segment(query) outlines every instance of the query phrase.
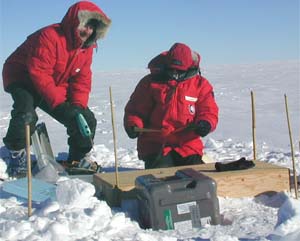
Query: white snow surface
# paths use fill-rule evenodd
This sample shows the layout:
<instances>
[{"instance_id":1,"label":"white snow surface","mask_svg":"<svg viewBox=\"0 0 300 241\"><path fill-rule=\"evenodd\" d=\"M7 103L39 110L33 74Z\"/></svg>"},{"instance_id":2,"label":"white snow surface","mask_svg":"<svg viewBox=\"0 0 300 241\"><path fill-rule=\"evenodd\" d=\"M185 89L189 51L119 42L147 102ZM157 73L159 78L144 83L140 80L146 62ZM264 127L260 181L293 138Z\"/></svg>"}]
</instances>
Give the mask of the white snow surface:
<instances>
[{"instance_id":1,"label":"white snow surface","mask_svg":"<svg viewBox=\"0 0 300 241\"><path fill-rule=\"evenodd\" d=\"M0 152L0 178L5 180L0 182L0 240L25 240L29 241L72 240L88 241L93 240L124 240L147 241L204 240L225 241L270 240L283 241L300 240L300 201L295 199L293 192L278 193L271 196L264 195L248 198L219 198L221 221L220 225L207 225L197 229L163 230L141 229L135 219L135 202L131 201L123 202L121 208L110 208L105 201L96 198L94 185L79 179L60 178L57 184L56 194L57 200L33 204L33 215L27 218L27 201L2 191L3 183L10 181L6 174L6 165L3 159L5 149L2 142ZM285 61L254 64L211 66L204 67L201 72L214 86L216 99L220 109L220 120L217 130L204 139L206 154L216 161L233 161L241 157L252 158L251 103L250 91L254 91L256 116L256 136L258 159L292 169L292 159L285 107L284 94L287 94L297 174L300 170L299 140L300 94L300 61ZM143 162L137 159L136 142L127 137L122 126L124 106L137 83L149 70L132 70L123 72L94 72L93 89L89 105L96 115L98 121L94 151L97 160L107 172L113 170L115 164L109 95L109 86L112 86L117 138L117 154L120 171L131 169L144 169ZM46 123L55 156L63 159L67 154L67 137L64 127L39 110L39 121ZM5 136L10 117L11 96L0 90L0 129L1 139Z\"/></svg>"}]
</instances>

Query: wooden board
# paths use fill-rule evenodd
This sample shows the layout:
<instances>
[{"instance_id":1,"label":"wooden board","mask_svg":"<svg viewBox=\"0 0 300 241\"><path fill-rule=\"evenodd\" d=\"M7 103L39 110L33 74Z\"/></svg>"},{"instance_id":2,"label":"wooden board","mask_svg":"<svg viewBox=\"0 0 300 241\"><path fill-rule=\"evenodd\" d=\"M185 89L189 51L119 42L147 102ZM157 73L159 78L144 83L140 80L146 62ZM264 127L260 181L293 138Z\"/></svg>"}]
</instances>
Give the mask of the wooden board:
<instances>
[{"instance_id":1,"label":"wooden board","mask_svg":"<svg viewBox=\"0 0 300 241\"><path fill-rule=\"evenodd\" d=\"M98 197L106 200L110 206L120 206L121 201L124 199L135 199L135 181L136 177L147 174L151 174L158 178L170 176L173 176L177 170L188 168L192 168L214 179L217 184L217 195L223 197L231 197L235 198L256 196L263 193L287 191L290 191L289 173L289 169L275 165L259 161L255 161L255 167L250 169L237 171L218 172L215 170L214 163L211 163L199 165L165 168L120 172L118 177L119 183L118 188L116 185L116 180L115 173L98 173L93 176L93 182L96 188Z\"/></svg>"}]
</instances>

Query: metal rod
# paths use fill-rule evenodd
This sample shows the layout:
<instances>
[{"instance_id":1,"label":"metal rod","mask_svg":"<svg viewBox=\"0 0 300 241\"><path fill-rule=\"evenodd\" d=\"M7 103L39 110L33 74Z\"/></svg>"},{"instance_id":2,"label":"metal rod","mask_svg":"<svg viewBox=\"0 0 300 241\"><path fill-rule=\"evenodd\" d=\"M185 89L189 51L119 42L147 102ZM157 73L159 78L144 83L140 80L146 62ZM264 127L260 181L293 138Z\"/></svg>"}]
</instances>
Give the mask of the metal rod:
<instances>
[{"instance_id":1,"label":"metal rod","mask_svg":"<svg viewBox=\"0 0 300 241\"><path fill-rule=\"evenodd\" d=\"M113 105L112 90L110 85L109 89L110 97L111 114L112 125L113 133L114 152L115 162L115 173L116 183L116 187L119 187L119 183L118 166L117 154L116 145L116 134L115 125L114 110Z\"/></svg>"},{"instance_id":2,"label":"metal rod","mask_svg":"<svg viewBox=\"0 0 300 241\"><path fill-rule=\"evenodd\" d=\"M160 132L162 131L158 129L154 129L142 128L134 127L134 131L137 132Z\"/></svg>"},{"instance_id":3,"label":"metal rod","mask_svg":"<svg viewBox=\"0 0 300 241\"><path fill-rule=\"evenodd\" d=\"M290 142L291 150L292 161L293 171L294 180L295 196L297 200L298 198L298 187L296 170L295 165L294 150L293 145L292 132L290 122L288 107L288 102L286 94L284 95L285 99L285 104L287 120L289 133Z\"/></svg>"},{"instance_id":4,"label":"metal rod","mask_svg":"<svg viewBox=\"0 0 300 241\"><path fill-rule=\"evenodd\" d=\"M28 217L30 217L32 213L32 181L31 164L30 147L30 126L27 122L27 124L25 124L26 142L26 146L27 164L27 171L28 189Z\"/></svg>"},{"instance_id":5,"label":"metal rod","mask_svg":"<svg viewBox=\"0 0 300 241\"><path fill-rule=\"evenodd\" d=\"M252 114L252 132L253 148L253 160L256 160L257 157L256 152L256 124L255 107L254 94L252 90L251 93L251 98Z\"/></svg>"}]
</instances>

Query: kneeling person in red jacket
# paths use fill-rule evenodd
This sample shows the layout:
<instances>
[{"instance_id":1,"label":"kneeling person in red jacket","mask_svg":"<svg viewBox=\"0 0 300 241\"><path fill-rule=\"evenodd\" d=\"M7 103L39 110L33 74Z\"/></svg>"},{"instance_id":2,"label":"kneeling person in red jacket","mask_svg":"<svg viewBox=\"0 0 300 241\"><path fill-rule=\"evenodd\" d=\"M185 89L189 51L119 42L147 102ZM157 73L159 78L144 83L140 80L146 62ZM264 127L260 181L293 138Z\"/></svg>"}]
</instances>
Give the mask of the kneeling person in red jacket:
<instances>
[{"instance_id":1,"label":"kneeling person in red jacket","mask_svg":"<svg viewBox=\"0 0 300 241\"><path fill-rule=\"evenodd\" d=\"M151 73L142 78L136 87L129 100L125 108L124 121L124 126L127 133L130 138L138 138L137 143L137 147L139 159L145 161L145 169L198 164L203 163L202 159L203 153L203 144L200 137L203 137L215 130L218 120L218 108L214 96L213 88L206 78L201 75L199 67L200 59L200 55L196 52L191 50L187 45L181 43L177 43L172 46L170 50L162 53L157 56L150 61L148 66Z\"/></svg>"},{"instance_id":2,"label":"kneeling person in red jacket","mask_svg":"<svg viewBox=\"0 0 300 241\"><path fill-rule=\"evenodd\" d=\"M31 134L35 131L35 127L38 117L35 110L38 107L53 117L67 128L69 151L68 161L80 161L93 148L89 138L83 137L76 122L76 116L79 112L84 116L91 130L92 138L94 138L97 123L94 114L88 107L88 101L91 88L91 67L93 52L98 39L103 38L110 25L111 21L99 7L88 1L81 1L71 6L60 23L50 25L43 28L30 35L6 60L3 67L3 73L4 89L11 94L14 102L7 134L3 139L4 144L10 151L10 159L8 165L8 174L14 176L26 173L25 143L24 116L29 116Z\"/></svg>"}]
</instances>

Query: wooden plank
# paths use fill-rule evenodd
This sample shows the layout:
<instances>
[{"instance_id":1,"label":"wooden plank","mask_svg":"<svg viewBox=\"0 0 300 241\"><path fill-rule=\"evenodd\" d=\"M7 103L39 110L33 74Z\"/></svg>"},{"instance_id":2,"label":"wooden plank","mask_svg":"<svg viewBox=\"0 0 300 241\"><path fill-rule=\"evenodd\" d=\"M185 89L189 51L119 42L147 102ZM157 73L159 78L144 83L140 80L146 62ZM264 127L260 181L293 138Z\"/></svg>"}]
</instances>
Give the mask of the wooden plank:
<instances>
[{"instance_id":1,"label":"wooden plank","mask_svg":"<svg viewBox=\"0 0 300 241\"><path fill-rule=\"evenodd\" d=\"M127 198L134 198L135 192L135 181L136 177L147 174L151 174L158 178L170 176L173 176L177 170L188 168L192 168L214 179L217 184L217 195L223 197L234 197L238 198L243 197L252 197L263 193L272 192L278 192L285 191L290 189L289 176L289 169L272 164L259 161L255 161L255 167L250 169L238 171L216 172L215 168L213 163L199 165L165 168L119 172L119 186L116 187L114 173L98 173L93 176L93 182L96 188L98 194L100 192L110 205L117 206L120 204L121 200Z\"/></svg>"}]
</instances>

